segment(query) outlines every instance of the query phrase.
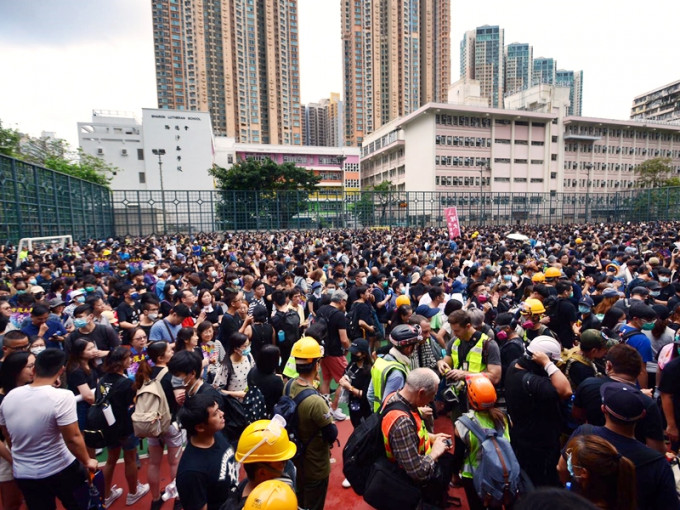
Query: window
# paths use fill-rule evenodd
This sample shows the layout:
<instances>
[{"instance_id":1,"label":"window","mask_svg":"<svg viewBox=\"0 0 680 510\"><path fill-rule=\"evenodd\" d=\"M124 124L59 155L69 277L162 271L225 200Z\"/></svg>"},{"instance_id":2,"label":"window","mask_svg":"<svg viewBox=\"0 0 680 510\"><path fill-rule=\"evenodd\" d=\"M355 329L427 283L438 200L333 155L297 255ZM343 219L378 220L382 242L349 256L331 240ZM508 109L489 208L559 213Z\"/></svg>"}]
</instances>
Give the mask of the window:
<instances>
[{"instance_id":1,"label":"window","mask_svg":"<svg viewBox=\"0 0 680 510\"><path fill-rule=\"evenodd\" d=\"M557 154L552 154L551 157L551 161L557 161Z\"/></svg>"},{"instance_id":2,"label":"window","mask_svg":"<svg viewBox=\"0 0 680 510\"><path fill-rule=\"evenodd\" d=\"M140 185L141 184L145 184L146 183L145 172L139 172L138 176Z\"/></svg>"},{"instance_id":3,"label":"window","mask_svg":"<svg viewBox=\"0 0 680 510\"><path fill-rule=\"evenodd\" d=\"M523 177L517 177L513 179L515 183L516 182L520 182L523 183L527 182L527 179Z\"/></svg>"},{"instance_id":4,"label":"window","mask_svg":"<svg viewBox=\"0 0 680 510\"><path fill-rule=\"evenodd\" d=\"M137 156L138 160L144 160L144 154L143 149L139 148L137 150Z\"/></svg>"},{"instance_id":5,"label":"window","mask_svg":"<svg viewBox=\"0 0 680 510\"><path fill-rule=\"evenodd\" d=\"M530 181L532 183L543 183L543 178L531 178Z\"/></svg>"},{"instance_id":6,"label":"window","mask_svg":"<svg viewBox=\"0 0 680 510\"><path fill-rule=\"evenodd\" d=\"M510 182L510 178L506 177L494 177L494 182Z\"/></svg>"},{"instance_id":7,"label":"window","mask_svg":"<svg viewBox=\"0 0 680 510\"><path fill-rule=\"evenodd\" d=\"M532 141L531 144L533 146L544 146L544 142L542 141Z\"/></svg>"}]
</instances>

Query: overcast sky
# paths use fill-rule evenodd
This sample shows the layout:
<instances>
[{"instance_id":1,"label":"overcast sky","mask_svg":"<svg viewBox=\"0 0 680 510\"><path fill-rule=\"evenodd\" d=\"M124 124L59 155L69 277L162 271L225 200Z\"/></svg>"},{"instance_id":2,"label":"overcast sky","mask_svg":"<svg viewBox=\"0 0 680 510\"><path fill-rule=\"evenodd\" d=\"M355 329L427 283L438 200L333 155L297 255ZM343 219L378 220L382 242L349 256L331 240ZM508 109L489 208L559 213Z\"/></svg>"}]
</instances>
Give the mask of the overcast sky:
<instances>
[{"instance_id":1,"label":"overcast sky","mask_svg":"<svg viewBox=\"0 0 680 510\"><path fill-rule=\"evenodd\" d=\"M140 116L142 107L156 107L154 64L150 0L0 0L0 119L5 127L15 127L36 136L42 131L53 131L73 145L77 144L77 121L90 121L92 109L131 111ZM561 69L584 69L583 115L620 119L628 118L633 96L680 79L680 30L676 27L680 14L680 0L648 0L642 4L609 0L571 0L567 3L544 0L484 1L452 0L452 82L459 78L459 45L463 32L485 24L497 24L505 29L505 42L528 42L534 46L534 56L554 57ZM302 102L311 102L327 96L331 91L342 92L342 62L340 38L340 0L298 0L299 12Z\"/></svg>"}]
</instances>

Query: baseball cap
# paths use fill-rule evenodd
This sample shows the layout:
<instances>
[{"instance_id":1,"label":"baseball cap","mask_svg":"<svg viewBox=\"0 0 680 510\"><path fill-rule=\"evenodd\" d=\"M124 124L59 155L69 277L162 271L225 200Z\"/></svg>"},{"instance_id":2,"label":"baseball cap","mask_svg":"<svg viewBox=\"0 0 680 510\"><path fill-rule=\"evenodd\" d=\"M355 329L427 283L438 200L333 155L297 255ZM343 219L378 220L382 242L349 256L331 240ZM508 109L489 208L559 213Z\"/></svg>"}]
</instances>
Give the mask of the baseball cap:
<instances>
[{"instance_id":1,"label":"baseball cap","mask_svg":"<svg viewBox=\"0 0 680 510\"><path fill-rule=\"evenodd\" d=\"M592 308L594 305L594 303L591 297L589 296L584 296L580 299L579 304L580 304L588 306Z\"/></svg>"},{"instance_id":2,"label":"baseball cap","mask_svg":"<svg viewBox=\"0 0 680 510\"><path fill-rule=\"evenodd\" d=\"M598 330L594 329L587 329L581 333L580 342L580 346L583 351L588 351L594 349L603 348L607 346L607 342L608 340L604 334Z\"/></svg>"},{"instance_id":3,"label":"baseball cap","mask_svg":"<svg viewBox=\"0 0 680 510\"><path fill-rule=\"evenodd\" d=\"M439 309L437 308L433 308L427 305L421 305L416 308L416 309L414 313L418 315L421 315L429 319L433 317L439 313Z\"/></svg>"},{"instance_id":4,"label":"baseball cap","mask_svg":"<svg viewBox=\"0 0 680 510\"><path fill-rule=\"evenodd\" d=\"M617 289L611 288L606 288L602 293L603 298L604 297L618 297L619 295L618 291L615 290Z\"/></svg>"},{"instance_id":5,"label":"baseball cap","mask_svg":"<svg viewBox=\"0 0 680 510\"><path fill-rule=\"evenodd\" d=\"M312 283L311 288L313 290L317 289L318 288L322 287L322 285L319 281Z\"/></svg>"},{"instance_id":6,"label":"baseball cap","mask_svg":"<svg viewBox=\"0 0 680 510\"><path fill-rule=\"evenodd\" d=\"M630 306L629 313L629 318L638 318L642 319L651 320L656 318L656 313L653 308L643 303L634 303Z\"/></svg>"},{"instance_id":7,"label":"baseball cap","mask_svg":"<svg viewBox=\"0 0 680 510\"><path fill-rule=\"evenodd\" d=\"M600 388L600 394L602 398L602 402L608 414L621 421L628 422L634 422L640 420L646 414L645 407L640 391L628 384L617 382L604 383Z\"/></svg>"},{"instance_id":8,"label":"baseball cap","mask_svg":"<svg viewBox=\"0 0 680 510\"><path fill-rule=\"evenodd\" d=\"M644 286L651 291L658 290L660 290L661 286L659 282L655 280L651 280L644 283Z\"/></svg>"},{"instance_id":9,"label":"baseball cap","mask_svg":"<svg viewBox=\"0 0 680 510\"><path fill-rule=\"evenodd\" d=\"M438 277L433 277L430 281L430 286L437 286L442 284L442 278Z\"/></svg>"},{"instance_id":10,"label":"baseball cap","mask_svg":"<svg viewBox=\"0 0 680 510\"><path fill-rule=\"evenodd\" d=\"M369 354L369 344L367 340L362 338L357 338L351 343L349 350L352 354L356 354L361 353Z\"/></svg>"},{"instance_id":11,"label":"baseball cap","mask_svg":"<svg viewBox=\"0 0 680 510\"><path fill-rule=\"evenodd\" d=\"M30 292L33 294L38 294L43 293L46 291L40 286L33 286L30 288Z\"/></svg>"},{"instance_id":12,"label":"baseball cap","mask_svg":"<svg viewBox=\"0 0 680 510\"><path fill-rule=\"evenodd\" d=\"M48 303L49 308L52 309L62 305L66 303L60 298L56 297L51 299L50 299Z\"/></svg>"},{"instance_id":13,"label":"baseball cap","mask_svg":"<svg viewBox=\"0 0 680 510\"><path fill-rule=\"evenodd\" d=\"M635 286L631 291L631 295L642 295L646 296L650 294L650 293L649 289L643 286Z\"/></svg>"}]
</instances>

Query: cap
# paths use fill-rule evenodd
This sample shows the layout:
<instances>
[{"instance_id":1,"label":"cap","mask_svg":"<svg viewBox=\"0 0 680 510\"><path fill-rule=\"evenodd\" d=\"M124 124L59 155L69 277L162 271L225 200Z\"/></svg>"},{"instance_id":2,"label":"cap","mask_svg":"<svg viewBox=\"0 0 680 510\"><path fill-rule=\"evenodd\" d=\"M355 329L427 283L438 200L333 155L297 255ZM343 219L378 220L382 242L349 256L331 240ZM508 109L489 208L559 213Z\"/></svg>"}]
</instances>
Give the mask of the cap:
<instances>
[{"instance_id":1,"label":"cap","mask_svg":"<svg viewBox=\"0 0 680 510\"><path fill-rule=\"evenodd\" d=\"M660 283L655 280L651 280L644 283L644 287L645 287L651 291L660 290L661 288Z\"/></svg>"},{"instance_id":2,"label":"cap","mask_svg":"<svg viewBox=\"0 0 680 510\"><path fill-rule=\"evenodd\" d=\"M584 305L588 306L592 308L594 306L594 302L590 296L585 295L580 299L579 303L580 305Z\"/></svg>"},{"instance_id":3,"label":"cap","mask_svg":"<svg viewBox=\"0 0 680 510\"><path fill-rule=\"evenodd\" d=\"M538 352L544 352L552 361L556 361L560 360L561 350L561 344L555 339L546 335L540 335L532 340L527 347L527 352L531 354Z\"/></svg>"},{"instance_id":4,"label":"cap","mask_svg":"<svg viewBox=\"0 0 680 510\"><path fill-rule=\"evenodd\" d=\"M419 281L420 277L420 274L416 272L411 275L411 284L415 284Z\"/></svg>"},{"instance_id":5,"label":"cap","mask_svg":"<svg viewBox=\"0 0 680 510\"><path fill-rule=\"evenodd\" d=\"M604 383L600 388L600 393L606 412L615 418L625 422L634 422L640 420L646 414L645 407L640 391L628 384L617 382Z\"/></svg>"},{"instance_id":6,"label":"cap","mask_svg":"<svg viewBox=\"0 0 680 510\"><path fill-rule=\"evenodd\" d=\"M442 278L438 277L433 277L430 281L430 285L432 286L436 286L441 285L443 281Z\"/></svg>"},{"instance_id":7,"label":"cap","mask_svg":"<svg viewBox=\"0 0 680 510\"><path fill-rule=\"evenodd\" d=\"M421 305L416 308L414 313L417 315L421 315L429 319L433 317L439 313L439 308L433 308L427 305Z\"/></svg>"},{"instance_id":8,"label":"cap","mask_svg":"<svg viewBox=\"0 0 680 510\"><path fill-rule=\"evenodd\" d=\"M658 257L651 257L648 261L649 265L655 266L660 264L660 261Z\"/></svg>"},{"instance_id":9,"label":"cap","mask_svg":"<svg viewBox=\"0 0 680 510\"><path fill-rule=\"evenodd\" d=\"M356 338L350 346L349 351L353 354L363 353L369 355L369 344L367 340L362 338Z\"/></svg>"},{"instance_id":10,"label":"cap","mask_svg":"<svg viewBox=\"0 0 680 510\"><path fill-rule=\"evenodd\" d=\"M48 305L50 309L52 309L62 305L66 303L60 298L56 297L54 298L49 300Z\"/></svg>"},{"instance_id":11,"label":"cap","mask_svg":"<svg viewBox=\"0 0 680 510\"><path fill-rule=\"evenodd\" d=\"M602 292L602 296L606 298L607 297L618 297L619 295L618 291L616 289L612 288L607 288Z\"/></svg>"},{"instance_id":12,"label":"cap","mask_svg":"<svg viewBox=\"0 0 680 510\"><path fill-rule=\"evenodd\" d=\"M643 286L635 286L631 291L631 295L641 295L648 296L650 293L649 289Z\"/></svg>"},{"instance_id":13,"label":"cap","mask_svg":"<svg viewBox=\"0 0 680 510\"><path fill-rule=\"evenodd\" d=\"M312 282L311 289L314 290L322 287L322 284L320 282L317 281L313 283Z\"/></svg>"},{"instance_id":14,"label":"cap","mask_svg":"<svg viewBox=\"0 0 680 510\"><path fill-rule=\"evenodd\" d=\"M30 292L33 294L38 294L43 293L46 291L40 286L33 286L30 288Z\"/></svg>"},{"instance_id":15,"label":"cap","mask_svg":"<svg viewBox=\"0 0 680 510\"><path fill-rule=\"evenodd\" d=\"M72 298L79 295L84 294L85 294L85 290L81 288L80 289L76 289L71 291L70 293L70 297Z\"/></svg>"},{"instance_id":16,"label":"cap","mask_svg":"<svg viewBox=\"0 0 680 510\"><path fill-rule=\"evenodd\" d=\"M608 338L602 333L598 330L594 329L587 329L581 333L580 344L581 350L588 351L592 349L605 348L607 345Z\"/></svg>"},{"instance_id":17,"label":"cap","mask_svg":"<svg viewBox=\"0 0 680 510\"><path fill-rule=\"evenodd\" d=\"M643 303L634 303L630 305L629 314L629 318L638 318L647 320L651 320L656 318L656 313L653 308Z\"/></svg>"}]
</instances>

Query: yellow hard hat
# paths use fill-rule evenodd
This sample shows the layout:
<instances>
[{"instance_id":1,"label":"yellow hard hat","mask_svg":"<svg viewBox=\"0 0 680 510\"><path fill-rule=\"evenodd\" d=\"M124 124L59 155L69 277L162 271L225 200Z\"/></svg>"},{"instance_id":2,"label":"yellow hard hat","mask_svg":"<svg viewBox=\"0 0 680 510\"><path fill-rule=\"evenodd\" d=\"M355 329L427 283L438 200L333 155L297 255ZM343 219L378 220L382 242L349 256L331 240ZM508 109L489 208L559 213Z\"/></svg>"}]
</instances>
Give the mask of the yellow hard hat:
<instances>
[{"instance_id":1,"label":"yellow hard hat","mask_svg":"<svg viewBox=\"0 0 680 510\"><path fill-rule=\"evenodd\" d=\"M288 484L280 480L268 480L257 485L249 495L244 506L244 510L298 510L296 494Z\"/></svg>"},{"instance_id":2,"label":"yellow hard hat","mask_svg":"<svg viewBox=\"0 0 680 510\"><path fill-rule=\"evenodd\" d=\"M319 343L314 338L306 336L297 341L292 347L291 354L296 360L311 360L323 357L323 350Z\"/></svg>"},{"instance_id":3,"label":"yellow hard hat","mask_svg":"<svg viewBox=\"0 0 680 510\"><path fill-rule=\"evenodd\" d=\"M545 270L544 274L546 278L558 278L562 275L560 269L553 267L549 267Z\"/></svg>"},{"instance_id":4,"label":"yellow hard hat","mask_svg":"<svg viewBox=\"0 0 680 510\"><path fill-rule=\"evenodd\" d=\"M582 244L583 242L583 240L579 237L580 238L576 238L575 241L576 244Z\"/></svg>"},{"instance_id":5,"label":"yellow hard hat","mask_svg":"<svg viewBox=\"0 0 680 510\"><path fill-rule=\"evenodd\" d=\"M477 231L476 231L471 235L471 239L474 239L479 236L479 232Z\"/></svg>"},{"instance_id":6,"label":"yellow hard hat","mask_svg":"<svg viewBox=\"0 0 680 510\"><path fill-rule=\"evenodd\" d=\"M535 273L532 277L531 279L533 283L541 283L545 282L545 275L542 273Z\"/></svg>"},{"instance_id":7,"label":"yellow hard hat","mask_svg":"<svg viewBox=\"0 0 680 510\"><path fill-rule=\"evenodd\" d=\"M532 314L530 315L539 315L545 313L545 308L543 304L540 300L533 298L529 298L524 301L524 311Z\"/></svg>"},{"instance_id":8,"label":"yellow hard hat","mask_svg":"<svg viewBox=\"0 0 680 510\"><path fill-rule=\"evenodd\" d=\"M406 295L401 295L396 298L396 306L398 307L402 305L411 305L411 303L410 298Z\"/></svg>"},{"instance_id":9,"label":"yellow hard hat","mask_svg":"<svg viewBox=\"0 0 680 510\"><path fill-rule=\"evenodd\" d=\"M242 433L239 439L237 449L235 456L236 461L242 463L269 462L277 462L289 460L294 456L297 450L296 444L290 441L286 429L280 426L272 427L272 420L258 420L247 426Z\"/></svg>"}]
</instances>

